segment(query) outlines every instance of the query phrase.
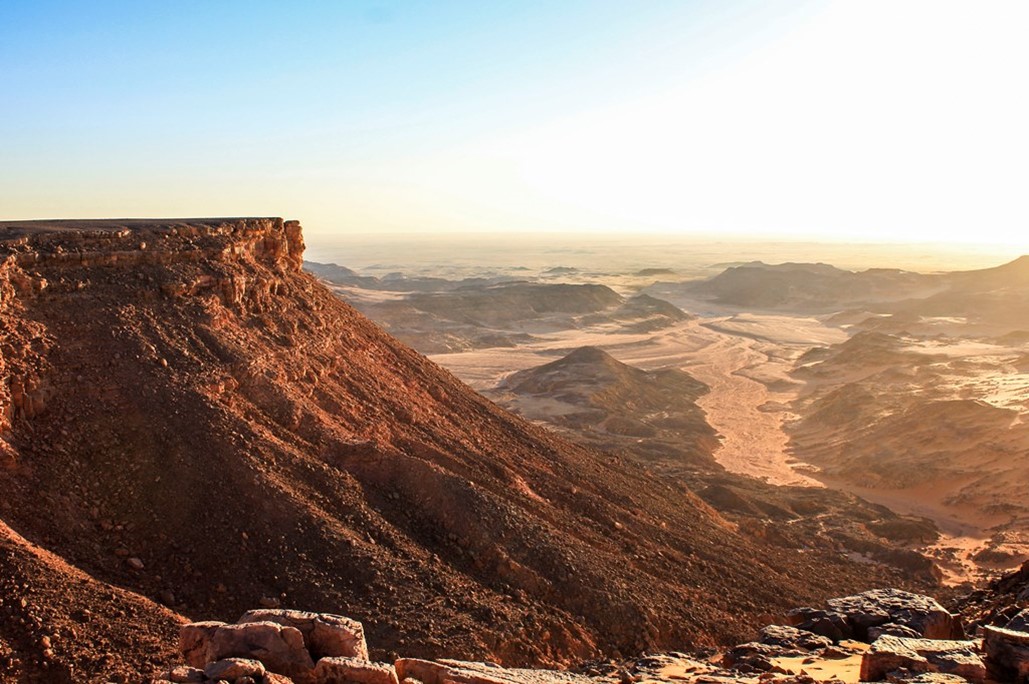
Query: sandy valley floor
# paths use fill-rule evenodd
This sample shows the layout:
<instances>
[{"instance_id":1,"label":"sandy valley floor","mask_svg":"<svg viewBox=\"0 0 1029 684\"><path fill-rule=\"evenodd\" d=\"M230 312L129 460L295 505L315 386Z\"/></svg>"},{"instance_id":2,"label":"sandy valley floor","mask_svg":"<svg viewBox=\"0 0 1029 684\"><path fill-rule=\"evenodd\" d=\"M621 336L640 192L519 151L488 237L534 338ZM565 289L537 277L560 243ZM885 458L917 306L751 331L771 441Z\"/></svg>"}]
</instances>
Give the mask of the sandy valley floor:
<instances>
[{"instance_id":1,"label":"sandy valley floor","mask_svg":"<svg viewBox=\"0 0 1029 684\"><path fill-rule=\"evenodd\" d=\"M686 322L651 334L627 334L603 327L547 332L544 326L525 330L535 335L534 341L514 348L490 349L435 355L430 357L479 390L494 387L510 372L544 364L581 345L600 346L620 361L646 370L680 367L709 386L711 391L699 401L710 423L723 437L715 457L727 470L762 478L772 483L837 487L900 512L926 516L936 522L945 536L928 551L936 556L950 584L974 579L983 566L972 561L972 555L986 547L997 526L1012 521L1006 513L986 513L976 506L949 500L939 482L900 489L861 486L846 478L826 476L792 452L784 423L791 417L789 404L799 396L804 384L788 375L799 356L812 347L841 343L849 337L844 330L810 317L723 312ZM976 395L1009 408L1017 404L1023 411L1026 388L1018 372L1004 365L1004 350L994 348L995 372L952 378L955 396ZM955 345L943 351L953 356L974 355L981 365L983 357L977 345Z\"/></svg>"},{"instance_id":2,"label":"sandy valley floor","mask_svg":"<svg viewBox=\"0 0 1029 684\"><path fill-rule=\"evenodd\" d=\"M473 387L503 402L501 382L512 373L544 366L586 346L598 347L619 362L647 371L681 369L710 388L696 402L721 440L712 457L728 470L776 484L841 489L898 512L932 519L944 536L927 550L954 584L1012 567L1029 556L1029 366L1029 261L1028 257L992 269L945 274L920 274L884 269L848 273L822 263L749 264L723 270L712 260L696 273L623 263L621 270L604 260L585 270L576 261L559 267L524 267L455 273L428 266L413 277L371 267L360 276L328 272L324 277L342 276L339 292L375 320ZM506 405L542 422L559 411L561 420L584 420L562 398L538 392ZM677 419L659 406L648 415L669 425ZM539 255L541 260L570 258L574 252ZM617 448L630 449L623 422ZM595 444L604 448L605 424ZM455 275L478 277L471 280L444 280ZM718 275L702 281L692 278L718 271Z\"/></svg>"},{"instance_id":3,"label":"sandy valley floor","mask_svg":"<svg viewBox=\"0 0 1029 684\"><path fill-rule=\"evenodd\" d=\"M491 349L436 355L430 357L479 390L494 387L510 372L543 364L556 358L555 350L567 350L586 345L600 346L621 361L646 370L671 367L682 368L712 389L700 401L709 422L724 438L715 458L730 471L767 479L770 483L820 486L789 453L782 425L786 403L794 398L799 385L786 376L793 359L812 345L804 339L827 343L842 341L847 336L837 329L827 327L812 319L795 319L777 316L749 316L693 320L655 334L619 334L603 330L565 331L549 334L543 340L513 349ZM722 330L737 330L745 334L731 334Z\"/></svg>"}]
</instances>

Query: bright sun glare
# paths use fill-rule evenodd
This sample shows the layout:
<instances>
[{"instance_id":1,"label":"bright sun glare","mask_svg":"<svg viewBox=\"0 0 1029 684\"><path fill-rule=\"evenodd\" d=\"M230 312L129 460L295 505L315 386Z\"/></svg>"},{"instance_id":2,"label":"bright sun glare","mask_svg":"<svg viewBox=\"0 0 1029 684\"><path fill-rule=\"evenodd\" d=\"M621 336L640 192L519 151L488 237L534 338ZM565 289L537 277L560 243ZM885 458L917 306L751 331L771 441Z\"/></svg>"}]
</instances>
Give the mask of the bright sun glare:
<instances>
[{"instance_id":1,"label":"bright sun glare","mask_svg":"<svg viewBox=\"0 0 1029 684\"><path fill-rule=\"evenodd\" d=\"M1029 248L1024 188L1029 186L1029 128L1029 90L1015 86L1029 57L1022 33L1029 20L1029 4L891 3L833 3L760 48L732 55L715 68L685 78L680 85L636 100L580 113L463 148L429 171L415 166L413 182L427 179L437 198L487 206L500 213L570 229L728 232L824 238L987 243Z\"/></svg>"}]
</instances>

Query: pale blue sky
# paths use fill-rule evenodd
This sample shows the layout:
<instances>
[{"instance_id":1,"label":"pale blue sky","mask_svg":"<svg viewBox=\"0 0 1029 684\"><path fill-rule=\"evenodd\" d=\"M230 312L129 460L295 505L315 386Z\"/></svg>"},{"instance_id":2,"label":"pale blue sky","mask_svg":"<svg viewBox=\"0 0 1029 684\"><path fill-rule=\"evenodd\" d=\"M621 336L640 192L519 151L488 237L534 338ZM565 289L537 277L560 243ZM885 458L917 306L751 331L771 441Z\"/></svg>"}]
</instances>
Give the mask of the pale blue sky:
<instances>
[{"instance_id":1,"label":"pale blue sky","mask_svg":"<svg viewBox=\"0 0 1029 684\"><path fill-rule=\"evenodd\" d=\"M0 13L0 217L280 214L301 219L311 234L442 231L724 232L902 240L943 239L1029 243L1026 204L1029 105L1023 84L1028 63L1026 3L895 0L850 2L632 2L603 0L532 2L60 2L4 0Z\"/></svg>"}]
</instances>

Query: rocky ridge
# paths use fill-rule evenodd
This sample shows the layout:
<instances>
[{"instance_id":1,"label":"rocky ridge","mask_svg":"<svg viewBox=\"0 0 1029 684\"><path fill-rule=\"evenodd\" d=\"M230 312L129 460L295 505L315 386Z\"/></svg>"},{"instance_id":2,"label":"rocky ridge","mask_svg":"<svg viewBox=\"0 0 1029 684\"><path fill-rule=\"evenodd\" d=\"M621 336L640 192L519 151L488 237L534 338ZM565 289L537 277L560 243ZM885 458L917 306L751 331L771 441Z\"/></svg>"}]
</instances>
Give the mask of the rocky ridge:
<instances>
[{"instance_id":1,"label":"rocky ridge","mask_svg":"<svg viewBox=\"0 0 1029 684\"><path fill-rule=\"evenodd\" d=\"M731 644L769 615L794 603L904 580L887 568L858 566L832 551L786 549L749 538L676 480L657 478L632 462L575 446L494 406L450 375L390 337L300 270L303 242L299 224L279 219L244 219L0 222L0 473L5 617L0 626L3 676L22 681L129 680L155 660L171 659L163 637L187 619L236 617L252 605L315 607L363 622L378 660L399 652L415 657L489 658L510 665L566 664L602 655L621 657L664 648Z\"/></svg>"}]
</instances>

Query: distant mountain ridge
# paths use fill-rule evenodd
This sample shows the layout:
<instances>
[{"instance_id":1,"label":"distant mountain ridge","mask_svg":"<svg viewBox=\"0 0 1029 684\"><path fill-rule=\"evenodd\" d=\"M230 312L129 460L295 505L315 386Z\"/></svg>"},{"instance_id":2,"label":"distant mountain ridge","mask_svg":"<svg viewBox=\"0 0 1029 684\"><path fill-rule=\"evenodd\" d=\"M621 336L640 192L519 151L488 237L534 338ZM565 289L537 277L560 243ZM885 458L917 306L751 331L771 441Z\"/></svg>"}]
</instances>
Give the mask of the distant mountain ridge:
<instances>
[{"instance_id":1,"label":"distant mountain ridge","mask_svg":"<svg viewBox=\"0 0 1029 684\"><path fill-rule=\"evenodd\" d=\"M771 265L757 262L731 267L709 279L684 283L661 283L644 290L655 295L673 298L687 296L710 300L719 304L751 310L777 310L816 313L827 313L843 309L860 308L887 313L922 313L938 316L967 316L995 322L1006 305L1019 321L1029 319L1029 256L1023 256L1004 265L987 269L926 274L894 269L871 269L856 272L837 268L826 264L788 263Z\"/></svg>"},{"instance_id":2,"label":"distant mountain ridge","mask_svg":"<svg viewBox=\"0 0 1029 684\"><path fill-rule=\"evenodd\" d=\"M683 285L683 291L709 297L720 303L747 308L792 308L817 309L846 306L866 301L890 301L911 296L912 291L928 294L940 287L937 277L891 269L871 269L859 272L846 271L826 264L790 263L771 265L759 262L729 268L720 274L703 281Z\"/></svg>"},{"instance_id":3,"label":"distant mountain ridge","mask_svg":"<svg viewBox=\"0 0 1029 684\"><path fill-rule=\"evenodd\" d=\"M590 283L541 282L507 278L469 278L458 280L429 277L365 277L338 265L304 262L304 269L322 279L360 310L401 340L424 353L431 354L497 347L512 347L532 339L535 333L562 327L616 326L628 333L645 333L663 329L691 319L691 315L665 301L643 294L625 297L606 285ZM547 275L573 275L576 269L558 268L549 270Z\"/></svg>"}]
</instances>

